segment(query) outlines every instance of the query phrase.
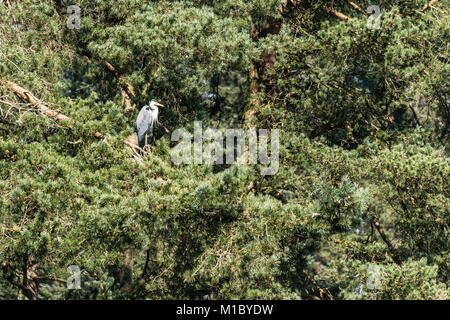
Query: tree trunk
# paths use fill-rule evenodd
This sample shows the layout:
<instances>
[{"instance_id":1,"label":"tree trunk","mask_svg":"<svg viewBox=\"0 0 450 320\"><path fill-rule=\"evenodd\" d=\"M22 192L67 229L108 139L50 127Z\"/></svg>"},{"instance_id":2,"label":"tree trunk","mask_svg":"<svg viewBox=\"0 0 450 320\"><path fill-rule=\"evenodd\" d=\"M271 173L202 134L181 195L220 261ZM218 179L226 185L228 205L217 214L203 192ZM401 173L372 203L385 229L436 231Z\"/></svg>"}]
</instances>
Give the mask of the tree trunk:
<instances>
[{"instance_id":1,"label":"tree trunk","mask_svg":"<svg viewBox=\"0 0 450 320\"><path fill-rule=\"evenodd\" d=\"M133 272L134 266L134 252L133 248L129 247L125 250L124 255L124 263L121 270L120 275L120 282L124 291L127 291L131 289Z\"/></svg>"},{"instance_id":2,"label":"tree trunk","mask_svg":"<svg viewBox=\"0 0 450 320\"><path fill-rule=\"evenodd\" d=\"M22 285L19 292L23 294L30 300L37 300L38 296L38 271L39 264L33 256L25 256L24 259L23 274L22 281Z\"/></svg>"},{"instance_id":3,"label":"tree trunk","mask_svg":"<svg viewBox=\"0 0 450 320\"><path fill-rule=\"evenodd\" d=\"M277 60L277 55L275 50L269 50L266 52L262 53L259 59L253 61L250 70L249 75L250 91L253 96L244 116L244 120L247 127L251 128L255 127L252 123L256 116L255 109L261 105L261 102L257 95L262 92L268 94L272 91L274 84L273 79L267 75L268 71L272 70ZM257 42L269 35L274 35L279 34L283 23L283 18L274 19L269 17L266 21L254 21L250 34L253 41ZM284 0L282 6L278 9L282 15L287 13L290 8L297 5L296 1L290 0Z\"/></svg>"}]
</instances>

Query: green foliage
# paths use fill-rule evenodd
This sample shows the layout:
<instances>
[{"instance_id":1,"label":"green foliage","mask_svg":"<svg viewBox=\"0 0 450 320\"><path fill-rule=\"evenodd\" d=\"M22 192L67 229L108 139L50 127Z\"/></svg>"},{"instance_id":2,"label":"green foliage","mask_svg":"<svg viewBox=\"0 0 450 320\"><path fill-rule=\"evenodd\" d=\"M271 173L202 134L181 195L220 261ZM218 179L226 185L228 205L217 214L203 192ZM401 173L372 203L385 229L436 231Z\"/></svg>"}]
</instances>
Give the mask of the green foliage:
<instances>
[{"instance_id":1,"label":"green foliage","mask_svg":"<svg viewBox=\"0 0 450 320\"><path fill-rule=\"evenodd\" d=\"M344 1L296 1L297 5L280 0L172 1L105 0L51 1L3 1L0 5L0 79L16 83L71 120L63 122L52 120L2 84L0 90L0 299L25 298L23 287L36 280L39 299L201 299L206 293L215 299L448 299L450 199L448 53L449 24L448 1L439 1L434 9L422 10L425 1L378 1L382 12L381 29L367 28L367 16ZM160 110L160 122L169 129L192 128L194 119L203 121L203 127L280 129L280 167L275 176L261 176L259 165L174 164L169 157L173 144L160 125L154 128L156 141L140 163L123 143L133 131L137 112L151 98L157 98L167 106ZM66 290L69 265L80 266L82 290ZM81 29L69 29L66 25L68 4L81 7ZM369 267L379 266L379 287L368 289ZM125 112L122 89L131 88L130 100L138 109ZM324 10L325 5L353 18L347 22ZM215 99L204 98L214 91L212 77L219 79ZM357 2L365 12L371 1ZM255 114L251 123L247 121L248 110ZM104 133L104 139L95 139L94 132ZM111 63L118 75L108 69L105 63ZM374 222L384 229L383 239Z\"/></svg>"},{"instance_id":2,"label":"green foliage","mask_svg":"<svg viewBox=\"0 0 450 320\"><path fill-rule=\"evenodd\" d=\"M324 274L326 278L339 284L341 298L346 299L361 299L380 300L384 299L401 300L416 300L431 299L444 300L448 299L449 292L447 286L442 283L436 283L437 273L438 267L434 265L428 265L426 259L422 259L417 261L409 260L400 266L395 264L381 265L383 264L366 264L356 260L334 263L328 267ZM376 269L379 276L379 282L377 287L371 286L371 267ZM332 268L339 268L339 273L335 272Z\"/></svg>"}]
</instances>

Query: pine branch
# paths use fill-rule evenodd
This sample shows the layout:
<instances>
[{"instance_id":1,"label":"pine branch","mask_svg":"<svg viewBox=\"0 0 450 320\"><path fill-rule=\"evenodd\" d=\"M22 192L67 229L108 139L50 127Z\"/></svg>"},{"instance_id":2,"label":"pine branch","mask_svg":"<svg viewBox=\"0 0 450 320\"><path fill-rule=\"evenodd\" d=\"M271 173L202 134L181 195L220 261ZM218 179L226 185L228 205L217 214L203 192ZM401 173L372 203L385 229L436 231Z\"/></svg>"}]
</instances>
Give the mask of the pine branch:
<instances>
[{"instance_id":1,"label":"pine branch","mask_svg":"<svg viewBox=\"0 0 450 320\"><path fill-rule=\"evenodd\" d=\"M145 265L142 272L141 278L144 278L145 277L147 273L148 265L150 257L150 249L147 249L146 252L146 256Z\"/></svg>"},{"instance_id":2,"label":"pine branch","mask_svg":"<svg viewBox=\"0 0 450 320\"><path fill-rule=\"evenodd\" d=\"M0 81L3 85L11 90L18 96L31 104L38 110L57 121L71 121L71 118L65 115L54 110L49 108L47 104L41 101L37 98L29 91L10 81L1 79ZM103 134L98 131L94 132L94 136L99 139L106 138Z\"/></svg>"},{"instance_id":3,"label":"pine branch","mask_svg":"<svg viewBox=\"0 0 450 320\"><path fill-rule=\"evenodd\" d=\"M118 82L120 87L122 98L122 104L125 104L125 111L135 109L136 105L131 103L131 99L134 95L134 89L129 83L122 81L121 76L115 67L110 63L106 61L99 57L94 57L88 50L83 50L82 55L88 62L92 59L101 62L99 63L104 63L108 70L111 71Z\"/></svg>"},{"instance_id":4,"label":"pine branch","mask_svg":"<svg viewBox=\"0 0 450 320\"><path fill-rule=\"evenodd\" d=\"M355 3L351 1L349 1L349 4L354 8L364 14L366 14L366 13L360 6Z\"/></svg>"},{"instance_id":5,"label":"pine branch","mask_svg":"<svg viewBox=\"0 0 450 320\"><path fill-rule=\"evenodd\" d=\"M53 118L57 121L73 121L70 117L51 109L43 102L38 99L29 91L10 81L6 80L0 79L0 83L1 83L6 87L16 93L19 97L28 102L32 104L37 110L42 111L46 115ZM147 153L143 149L138 146L132 141L126 140L122 142L133 150L133 151L138 150L142 152ZM106 140L106 136L98 131L94 131L94 136L99 139L103 139ZM165 131L169 133L168 129L164 127Z\"/></svg>"},{"instance_id":6,"label":"pine branch","mask_svg":"<svg viewBox=\"0 0 450 320\"><path fill-rule=\"evenodd\" d=\"M49 281L58 282L62 283L67 284L67 280L59 278L40 277L39 277L37 278L36 279L36 280L41 281Z\"/></svg>"},{"instance_id":7,"label":"pine branch","mask_svg":"<svg viewBox=\"0 0 450 320\"><path fill-rule=\"evenodd\" d=\"M323 6L323 9L328 13L330 13L334 15L338 18L342 20L348 21L352 19L351 18L340 12L332 8L328 8L327 6Z\"/></svg>"},{"instance_id":8,"label":"pine branch","mask_svg":"<svg viewBox=\"0 0 450 320\"><path fill-rule=\"evenodd\" d=\"M374 214L372 214L372 223L373 225L380 235L382 239L386 244L393 260L398 264L400 264L400 262L397 258L396 256L396 252L395 248L392 243L388 238L381 227L380 223L379 223Z\"/></svg>"},{"instance_id":9,"label":"pine branch","mask_svg":"<svg viewBox=\"0 0 450 320\"><path fill-rule=\"evenodd\" d=\"M412 105L409 106L411 111L412 111L414 117L418 125L422 125L421 124L420 120L416 111Z\"/></svg>"},{"instance_id":10,"label":"pine branch","mask_svg":"<svg viewBox=\"0 0 450 320\"><path fill-rule=\"evenodd\" d=\"M121 77L116 69L108 62L106 61L104 62L107 68L112 72L119 83L122 97L122 103L125 104L125 111L135 109L136 105L131 103L131 99L130 96L134 96L134 91L133 87L129 84L125 82L123 85L121 84L122 80Z\"/></svg>"},{"instance_id":11,"label":"pine branch","mask_svg":"<svg viewBox=\"0 0 450 320\"><path fill-rule=\"evenodd\" d=\"M331 300L333 300L333 297L327 288L324 289L321 287L319 285L314 279L309 276L305 270L302 270L304 274L307 278L307 279L311 281L312 283L319 291L321 297L322 299L324 294L325 295Z\"/></svg>"},{"instance_id":12,"label":"pine branch","mask_svg":"<svg viewBox=\"0 0 450 320\"><path fill-rule=\"evenodd\" d=\"M6 87L15 92L16 95L32 104L35 108L39 110L48 116L53 118L57 121L69 120L69 117L65 116L65 115L58 112L49 108L46 104L37 99L32 93L16 84L7 80L0 80L0 82Z\"/></svg>"},{"instance_id":13,"label":"pine branch","mask_svg":"<svg viewBox=\"0 0 450 320\"><path fill-rule=\"evenodd\" d=\"M438 3L438 0L431 0L431 1L424 5L422 9L423 10L425 10L429 8L433 8L433 3L434 5L437 1Z\"/></svg>"}]
</instances>

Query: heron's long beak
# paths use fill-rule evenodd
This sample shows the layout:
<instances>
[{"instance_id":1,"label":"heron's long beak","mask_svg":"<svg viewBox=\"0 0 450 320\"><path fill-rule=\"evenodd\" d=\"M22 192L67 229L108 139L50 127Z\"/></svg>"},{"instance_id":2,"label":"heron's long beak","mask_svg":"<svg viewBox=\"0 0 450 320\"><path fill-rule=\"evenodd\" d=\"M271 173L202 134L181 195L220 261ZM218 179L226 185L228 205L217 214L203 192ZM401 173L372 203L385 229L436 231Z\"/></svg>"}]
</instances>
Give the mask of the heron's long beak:
<instances>
[{"instance_id":1,"label":"heron's long beak","mask_svg":"<svg viewBox=\"0 0 450 320\"><path fill-rule=\"evenodd\" d=\"M155 106L156 105L160 107L164 107L165 106L159 103L155 102Z\"/></svg>"}]
</instances>

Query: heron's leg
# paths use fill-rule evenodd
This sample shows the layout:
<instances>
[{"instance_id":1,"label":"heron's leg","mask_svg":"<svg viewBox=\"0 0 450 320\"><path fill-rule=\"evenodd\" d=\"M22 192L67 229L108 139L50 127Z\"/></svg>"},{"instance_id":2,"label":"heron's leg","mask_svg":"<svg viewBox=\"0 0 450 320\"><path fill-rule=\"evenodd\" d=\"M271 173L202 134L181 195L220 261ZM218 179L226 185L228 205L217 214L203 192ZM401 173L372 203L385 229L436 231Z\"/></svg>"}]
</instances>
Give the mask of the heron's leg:
<instances>
[{"instance_id":1,"label":"heron's leg","mask_svg":"<svg viewBox=\"0 0 450 320\"><path fill-rule=\"evenodd\" d=\"M147 152L150 152L151 150L151 146L152 136L149 136L153 134L150 132L149 134L145 135L145 145L143 149Z\"/></svg>"}]
</instances>

